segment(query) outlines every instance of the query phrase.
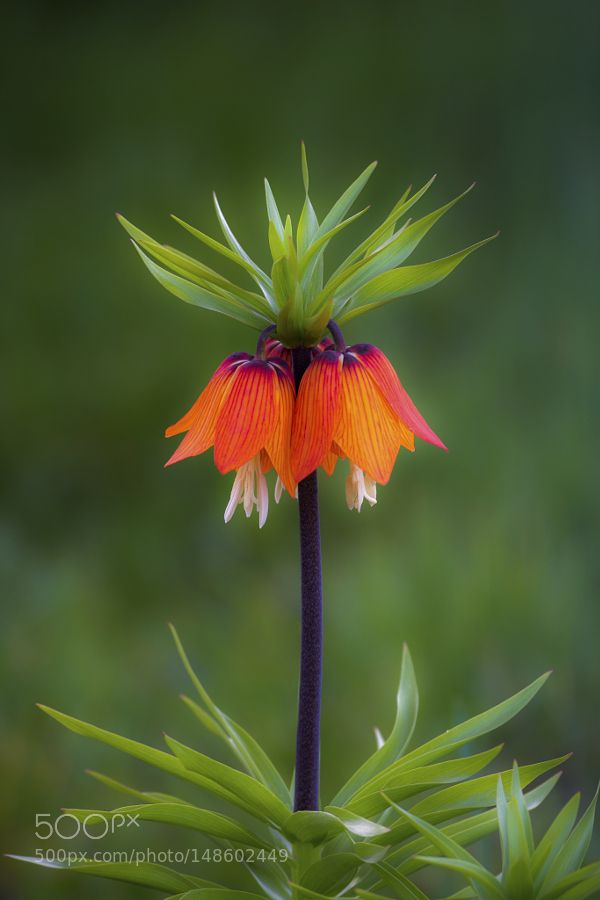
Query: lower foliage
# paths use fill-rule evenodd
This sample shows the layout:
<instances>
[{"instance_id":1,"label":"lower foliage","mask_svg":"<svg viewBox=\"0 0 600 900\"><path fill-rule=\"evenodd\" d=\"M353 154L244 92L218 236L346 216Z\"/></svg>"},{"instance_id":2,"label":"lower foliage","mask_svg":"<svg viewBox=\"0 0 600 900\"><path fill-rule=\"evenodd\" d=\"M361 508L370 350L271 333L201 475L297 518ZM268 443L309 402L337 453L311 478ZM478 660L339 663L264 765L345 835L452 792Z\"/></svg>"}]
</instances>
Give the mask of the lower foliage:
<instances>
[{"instance_id":1,"label":"lower foliage","mask_svg":"<svg viewBox=\"0 0 600 900\"><path fill-rule=\"evenodd\" d=\"M202 726L222 741L239 766L229 766L165 735L166 752L120 736L44 706L42 710L77 734L95 739L179 778L233 808L230 815L206 809L178 795L136 790L100 773L90 773L108 787L136 801L108 810L73 809L66 811L82 822L95 814L109 820L130 815L141 821L166 823L201 833L227 852L252 851L252 863L245 852L242 859L255 882L254 892L232 889L185 872L148 862L85 862L73 865L52 863L51 868L120 880L155 889L170 898L208 900L298 900L302 898L367 898L396 897L402 900L426 900L427 896L412 880L412 875L428 866L450 870L463 876L469 885L453 897L489 900L583 900L600 892L600 862L583 866L592 831L596 797L576 825L579 797L570 799L538 844L534 845L530 813L546 799L561 775L556 769L568 755L481 776L502 749L502 744L476 752L466 751L471 743L505 724L525 707L546 681L546 674L505 701L409 751L420 700L409 650L404 647L395 721L387 740L378 737L378 747L321 811L293 811L293 791L253 737L216 706L192 668L174 628L176 647L197 693L197 699L182 698ZM502 847L502 873L488 872L465 847L497 831ZM16 857L40 865L51 865L39 859Z\"/></svg>"}]
</instances>

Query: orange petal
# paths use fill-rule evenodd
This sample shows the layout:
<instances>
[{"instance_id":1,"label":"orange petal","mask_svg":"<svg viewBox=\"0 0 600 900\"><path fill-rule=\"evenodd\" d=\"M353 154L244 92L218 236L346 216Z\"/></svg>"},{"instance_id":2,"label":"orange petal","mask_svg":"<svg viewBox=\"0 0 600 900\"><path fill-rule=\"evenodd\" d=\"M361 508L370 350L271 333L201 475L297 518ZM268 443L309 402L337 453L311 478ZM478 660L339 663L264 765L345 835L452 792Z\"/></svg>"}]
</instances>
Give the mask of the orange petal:
<instances>
[{"instance_id":1,"label":"orange petal","mask_svg":"<svg viewBox=\"0 0 600 900\"><path fill-rule=\"evenodd\" d=\"M276 414L274 395L276 375L272 366L266 361L254 359L239 366L230 391L218 415L215 432L214 452L216 467L223 473L239 468L259 453L271 436L276 426Z\"/></svg>"},{"instance_id":2,"label":"orange petal","mask_svg":"<svg viewBox=\"0 0 600 900\"><path fill-rule=\"evenodd\" d=\"M344 359L340 405L340 418L334 434L335 440L349 460L364 471L370 477L383 485L388 482L399 449L406 435L406 431L382 395L367 369L352 354L346 353Z\"/></svg>"},{"instance_id":3,"label":"orange petal","mask_svg":"<svg viewBox=\"0 0 600 900\"><path fill-rule=\"evenodd\" d=\"M335 469L339 456L340 455L336 454L332 447L327 453L322 463L322 467L328 476L332 475Z\"/></svg>"},{"instance_id":4,"label":"orange petal","mask_svg":"<svg viewBox=\"0 0 600 900\"><path fill-rule=\"evenodd\" d=\"M301 381L296 401L292 431L291 460L292 471L296 481L300 481L316 469L322 463L330 449L337 420L339 416L339 401L341 382L342 356L337 352L328 350L318 355L310 364Z\"/></svg>"},{"instance_id":5,"label":"orange petal","mask_svg":"<svg viewBox=\"0 0 600 900\"><path fill-rule=\"evenodd\" d=\"M169 437L177 435L187 431L198 421L206 416L215 397L222 397L223 381L227 379L241 362L252 358L248 353L236 353L228 357L219 365L205 389L187 413L178 421L166 429L165 436Z\"/></svg>"},{"instance_id":6,"label":"orange petal","mask_svg":"<svg viewBox=\"0 0 600 900\"><path fill-rule=\"evenodd\" d=\"M169 466L186 458L203 453L213 445L215 438L216 423L221 409L231 389L236 373L236 368L218 370L189 412L176 424L167 429L167 436L175 435L187 429L187 433L173 454L165 465Z\"/></svg>"},{"instance_id":7,"label":"orange petal","mask_svg":"<svg viewBox=\"0 0 600 900\"><path fill-rule=\"evenodd\" d=\"M383 352L373 345L361 344L348 348L368 369L388 403L409 429L418 437L447 451L447 449L419 412L403 387L393 367Z\"/></svg>"},{"instance_id":8,"label":"orange petal","mask_svg":"<svg viewBox=\"0 0 600 900\"><path fill-rule=\"evenodd\" d=\"M290 496L294 496L296 491L296 482L293 476L290 461L291 432L293 418L295 395L294 383L290 374L276 367L276 375L274 396L276 411L276 424L273 433L265 443L265 447L268 457Z\"/></svg>"}]
</instances>

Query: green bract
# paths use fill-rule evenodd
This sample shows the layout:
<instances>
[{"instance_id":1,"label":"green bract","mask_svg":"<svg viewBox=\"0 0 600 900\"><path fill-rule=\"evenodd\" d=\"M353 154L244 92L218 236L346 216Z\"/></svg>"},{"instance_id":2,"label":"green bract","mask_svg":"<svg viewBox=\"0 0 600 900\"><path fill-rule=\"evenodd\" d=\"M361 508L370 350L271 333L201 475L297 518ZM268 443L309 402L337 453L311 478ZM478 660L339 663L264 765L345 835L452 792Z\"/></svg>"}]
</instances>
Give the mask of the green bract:
<instances>
[{"instance_id":1,"label":"green bract","mask_svg":"<svg viewBox=\"0 0 600 900\"><path fill-rule=\"evenodd\" d=\"M265 184L268 223L268 240L272 261L269 275L249 257L231 230L215 196L214 203L225 244L207 235L175 216L174 220L209 248L240 267L255 286L254 290L243 288L193 257L158 242L119 215L119 220L130 236L138 253L153 276L169 291L184 301L228 316L261 330L269 324L277 324L277 336L287 347L314 346L322 337L328 320L333 317L341 323L398 298L424 290L445 278L472 252L492 240L495 235L442 259L416 265L403 265L434 224L465 195L468 191L426 216L413 222L405 216L431 185L433 178L412 195L408 189L377 228L352 251L335 271L325 277L324 262L325 251L333 238L366 212L368 208L347 216L377 164L373 163L346 189L320 223L308 194L309 180L305 149L302 144L302 172L305 191L305 200L296 228L288 214L283 220L268 180Z\"/></svg>"},{"instance_id":2,"label":"green bract","mask_svg":"<svg viewBox=\"0 0 600 900\"><path fill-rule=\"evenodd\" d=\"M41 708L68 729L101 742L174 776L186 787L185 796L140 790L93 771L90 775L128 798L111 810L74 809L66 811L81 821L100 814L107 819L132 815L144 823L159 822L191 830L231 852L241 848L255 855L246 867L255 884L252 892L235 890L207 881L197 875L146 862L55 864L51 867L127 881L159 890L163 896L225 900L324 898L333 896L375 898L385 895L416 900L426 896L410 879L413 873L429 865L448 867L464 874L474 887L465 897L554 900L586 898L600 881L599 864L580 869L590 839L593 805L574 828L578 799L570 801L537 847L533 847L529 813L547 797L559 778L557 771L535 786L533 782L560 766L567 756L490 774L480 774L499 755L501 744L471 753L471 743L507 723L531 701L547 678L546 674L507 700L415 748L409 749L418 710L418 690L410 653L404 648L395 721L389 735L321 811L293 812L292 795L287 782L255 740L215 704L196 675L173 628L175 643L198 697L182 699L203 727L221 740L235 765L224 763L166 736L167 750L159 750L45 707ZM504 853L504 872L499 880L481 867L464 848L499 829ZM198 798L214 798L226 808L218 812L199 805Z\"/></svg>"}]
</instances>

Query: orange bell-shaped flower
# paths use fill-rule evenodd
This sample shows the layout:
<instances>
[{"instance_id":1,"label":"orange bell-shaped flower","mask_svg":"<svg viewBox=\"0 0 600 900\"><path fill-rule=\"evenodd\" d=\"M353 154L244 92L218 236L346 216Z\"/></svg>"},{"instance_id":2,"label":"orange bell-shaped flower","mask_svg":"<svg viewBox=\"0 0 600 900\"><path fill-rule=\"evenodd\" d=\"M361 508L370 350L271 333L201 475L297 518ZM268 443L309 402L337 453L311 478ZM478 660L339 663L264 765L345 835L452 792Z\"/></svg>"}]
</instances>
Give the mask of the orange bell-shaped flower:
<instances>
[{"instance_id":1,"label":"orange bell-shaped flower","mask_svg":"<svg viewBox=\"0 0 600 900\"><path fill-rule=\"evenodd\" d=\"M238 505L242 503L247 516L257 507L260 528L265 524L268 511L268 493L265 473L273 467L278 475L275 497L279 500L283 486L294 497L297 485L291 473L289 453L295 390L291 371L285 359L274 357L266 359L245 353L231 355L217 368L208 385L188 412L165 432L167 437L187 432L177 449L165 465L170 465L192 456L196 456L214 446L214 463L222 474L237 470L228 506L225 512L225 521L229 521Z\"/></svg>"},{"instance_id":2,"label":"orange bell-shaped flower","mask_svg":"<svg viewBox=\"0 0 600 900\"><path fill-rule=\"evenodd\" d=\"M346 481L346 495L349 508L360 509L365 498L372 506L376 501L376 484L387 484L399 451L402 446L413 452L415 436L445 449L444 445L425 421L402 386L390 362L378 348L368 344L358 344L341 350L337 339L336 348L329 347L315 357L302 378L296 402L292 432L291 465L294 479L300 481L321 465L331 475L339 458L348 458L351 469Z\"/></svg>"}]
</instances>

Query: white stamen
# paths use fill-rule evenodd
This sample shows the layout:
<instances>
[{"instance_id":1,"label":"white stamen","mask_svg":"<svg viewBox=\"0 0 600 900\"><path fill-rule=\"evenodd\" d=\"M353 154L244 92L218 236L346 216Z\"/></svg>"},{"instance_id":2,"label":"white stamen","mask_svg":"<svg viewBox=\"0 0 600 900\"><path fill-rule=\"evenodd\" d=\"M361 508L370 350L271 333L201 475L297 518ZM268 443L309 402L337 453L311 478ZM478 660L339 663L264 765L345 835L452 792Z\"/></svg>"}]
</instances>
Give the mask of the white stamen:
<instances>
[{"instance_id":1,"label":"white stamen","mask_svg":"<svg viewBox=\"0 0 600 900\"><path fill-rule=\"evenodd\" d=\"M362 469L350 462L350 472L346 479L346 499L347 505L350 510L355 509L360 512L364 500L366 499L371 507L377 503L376 490L376 482L364 473Z\"/></svg>"},{"instance_id":2,"label":"white stamen","mask_svg":"<svg viewBox=\"0 0 600 900\"><path fill-rule=\"evenodd\" d=\"M224 515L225 523L230 521L238 505L242 504L247 518L251 515L253 508L257 508L259 519L259 527L262 528L266 521L268 513L268 491L267 482L260 463L260 456L259 454L237 470L230 497Z\"/></svg>"},{"instance_id":3,"label":"white stamen","mask_svg":"<svg viewBox=\"0 0 600 900\"><path fill-rule=\"evenodd\" d=\"M276 503L279 504L283 491L283 483L278 475L276 482L274 492L274 498Z\"/></svg>"}]
</instances>

